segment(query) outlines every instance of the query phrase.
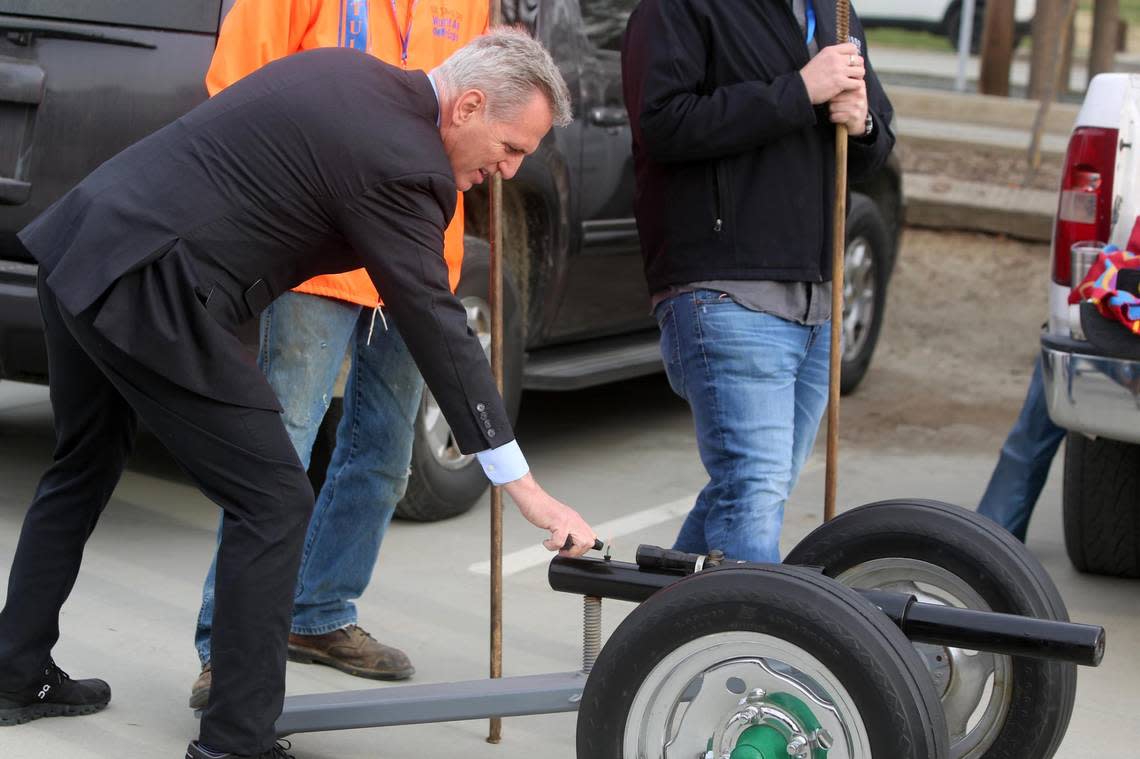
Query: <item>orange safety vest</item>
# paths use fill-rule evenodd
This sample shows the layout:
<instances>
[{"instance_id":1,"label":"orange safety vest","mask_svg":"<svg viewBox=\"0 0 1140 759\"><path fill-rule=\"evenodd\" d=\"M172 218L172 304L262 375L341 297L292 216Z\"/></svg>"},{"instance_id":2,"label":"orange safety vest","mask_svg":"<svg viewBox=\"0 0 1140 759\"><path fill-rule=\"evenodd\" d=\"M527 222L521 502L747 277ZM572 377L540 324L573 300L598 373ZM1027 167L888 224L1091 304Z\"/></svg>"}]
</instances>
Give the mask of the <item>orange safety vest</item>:
<instances>
[{"instance_id":1,"label":"orange safety vest","mask_svg":"<svg viewBox=\"0 0 1140 759\"><path fill-rule=\"evenodd\" d=\"M206 80L207 91L212 95L272 60L312 48L346 46L362 49L388 63L410 69L431 70L469 40L487 31L489 0L273 0L238 0L223 22ZM351 272L314 277L295 290L372 307L381 303L377 292L364 268ZM444 256L448 266L450 286L454 291L460 276L463 251L463 199L461 193L453 219L444 236ZM383 125L377 125L378 139Z\"/></svg>"}]
</instances>

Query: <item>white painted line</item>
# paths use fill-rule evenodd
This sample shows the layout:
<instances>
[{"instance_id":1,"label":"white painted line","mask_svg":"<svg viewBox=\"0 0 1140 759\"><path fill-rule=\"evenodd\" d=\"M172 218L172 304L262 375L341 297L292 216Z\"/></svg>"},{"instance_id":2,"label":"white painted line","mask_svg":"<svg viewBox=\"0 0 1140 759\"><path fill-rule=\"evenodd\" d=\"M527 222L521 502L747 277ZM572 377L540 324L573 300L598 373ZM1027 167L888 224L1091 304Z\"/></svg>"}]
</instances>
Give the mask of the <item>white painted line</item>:
<instances>
[{"instance_id":1,"label":"white painted line","mask_svg":"<svg viewBox=\"0 0 1140 759\"><path fill-rule=\"evenodd\" d=\"M687 515L696 498L695 494L663 505L635 512L601 524L593 525L596 534L607 540L630 534ZM553 554L540 544L503 555L503 576L506 577L549 562ZM469 565L468 571L477 574L490 576L490 561L486 560Z\"/></svg>"},{"instance_id":2,"label":"white painted line","mask_svg":"<svg viewBox=\"0 0 1140 759\"><path fill-rule=\"evenodd\" d=\"M612 539L633 533L668 521L686 516L695 502L696 493L666 504L632 513L592 527L602 539ZM539 543L503 556L503 576L506 577L548 563L553 554ZM825 464L824 457L812 455L801 469L801 476L819 469ZM490 560L485 560L470 565L467 570L474 574L490 576Z\"/></svg>"}]
</instances>

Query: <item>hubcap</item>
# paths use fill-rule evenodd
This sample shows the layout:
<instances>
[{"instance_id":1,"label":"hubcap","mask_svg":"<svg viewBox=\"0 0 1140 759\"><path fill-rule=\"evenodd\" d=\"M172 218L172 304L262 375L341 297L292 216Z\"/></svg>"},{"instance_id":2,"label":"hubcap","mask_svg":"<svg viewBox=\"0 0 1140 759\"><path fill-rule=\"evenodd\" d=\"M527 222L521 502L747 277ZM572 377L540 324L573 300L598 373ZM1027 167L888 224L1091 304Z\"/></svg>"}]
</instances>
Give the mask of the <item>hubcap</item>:
<instances>
[{"instance_id":1,"label":"hubcap","mask_svg":"<svg viewBox=\"0 0 1140 759\"><path fill-rule=\"evenodd\" d=\"M437 402L429 389L424 388L419 419L419 436L426 442L433 457L440 466L452 470L458 470L467 466L475 456L460 451L453 434ZM484 299L474 296L467 296L460 299L466 310L468 326L478 338L489 361L490 355L491 329L491 310L489 305Z\"/></svg>"},{"instance_id":2,"label":"hubcap","mask_svg":"<svg viewBox=\"0 0 1140 759\"><path fill-rule=\"evenodd\" d=\"M647 759L870 759L870 746L866 728L853 699L836 677L814 656L790 642L760 633L737 631L704 636L675 649L654 667L639 688L628 713L623 743L623 756Z\"/></svg>"},{"instance_id":3,"label":"hubcap","mask_svg":"<svg viewBox=\"0 0 1140 759\"><path fill-rule=\"evenodd\" d=\"M927 644L914 644L934 681L945 712L951 740L951 759L978 759L992 745L1006 718L1012 697L1012 660L1009 656ZM896 557L875 560L858 565L840 574L836 579L849 587L893 591L913 594L919 602L990 611L990 605L960 577L938 566L915 559Z\"/></svg>"},{"instance_id":4,"label":"hubcap","mask_svg":"<svg viewBox=\"0 0 1140 759\"><path fill-rule=\"evenodd\" d=\"M843 361L851 361L858 357L865 348L875 316L875 278L874 261L869 241L864 237L855 237L848 241L845 251L843 301Z\"/></svg>"}]
</instances>

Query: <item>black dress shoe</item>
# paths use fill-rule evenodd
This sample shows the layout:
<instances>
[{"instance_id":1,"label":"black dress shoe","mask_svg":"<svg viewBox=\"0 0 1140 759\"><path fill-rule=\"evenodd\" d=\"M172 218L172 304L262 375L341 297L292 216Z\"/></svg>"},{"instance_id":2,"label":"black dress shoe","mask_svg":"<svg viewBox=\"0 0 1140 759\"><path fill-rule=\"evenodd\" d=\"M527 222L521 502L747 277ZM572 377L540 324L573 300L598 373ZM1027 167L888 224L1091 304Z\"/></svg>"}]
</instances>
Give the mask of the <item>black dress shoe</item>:
<instances>
[{"instance_id":1,"label":"black dress shoe","mask_svg":"<svg viewBox=\"0 0 1140 759\"><path fill-rule=\"evenodd\" d=\"M196 740L188 745L184 759L296 759L285 751L291 747L288 741L280 741L272 748L255 756L251 755L241 755L229 753L219 754L208 753L200 747Z\"/></svg>"},{"instance_id":2,"label":"black dress shoe","mask_svg":"<svg viewBox=\"0 0 1140 759\"><path fill-rule=\"evenodd\" d=\"M18 725L43 717L86 715L99 711L106 707L111 697L111 689L107 683L97 679L73 680L49 659L35 682L22 690L11 692L0 691L0 726Z\"/></svg>"}]
</instances>

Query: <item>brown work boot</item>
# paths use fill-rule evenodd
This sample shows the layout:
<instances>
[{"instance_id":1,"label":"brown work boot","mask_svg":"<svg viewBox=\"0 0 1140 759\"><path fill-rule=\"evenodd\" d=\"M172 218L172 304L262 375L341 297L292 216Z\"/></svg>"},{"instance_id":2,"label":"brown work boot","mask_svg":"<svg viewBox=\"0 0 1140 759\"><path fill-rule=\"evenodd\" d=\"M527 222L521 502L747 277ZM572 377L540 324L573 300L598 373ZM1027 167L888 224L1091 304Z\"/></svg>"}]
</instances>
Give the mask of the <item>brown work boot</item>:
<instances>
[{"instance_id":1,"label":"brown work boot","mask_svg":"<svg viewBox=\"0 0 1140 759\"><path fill-rule=\"evenodd\" d=\"M208 663L202 666L200 674L193 684L189 701L189 707L196 710L205 708L209 702L210 690L212 682L212 666Z\"/></svg>"},{"instance_id":2,"label":"brown work boot","mask_svg":"<svg viewBox=\"0 0 1140 759\"><path fill-rule=\"evenodd\" d=\"M290 633L288 641L288 657L290 661L302 663L321 663L358 677L387 680L402 680L412 676L414 668L405 653L395 648L381 644L356 624L321 635L301 635Z\"/></svg>"}]
</instances>

